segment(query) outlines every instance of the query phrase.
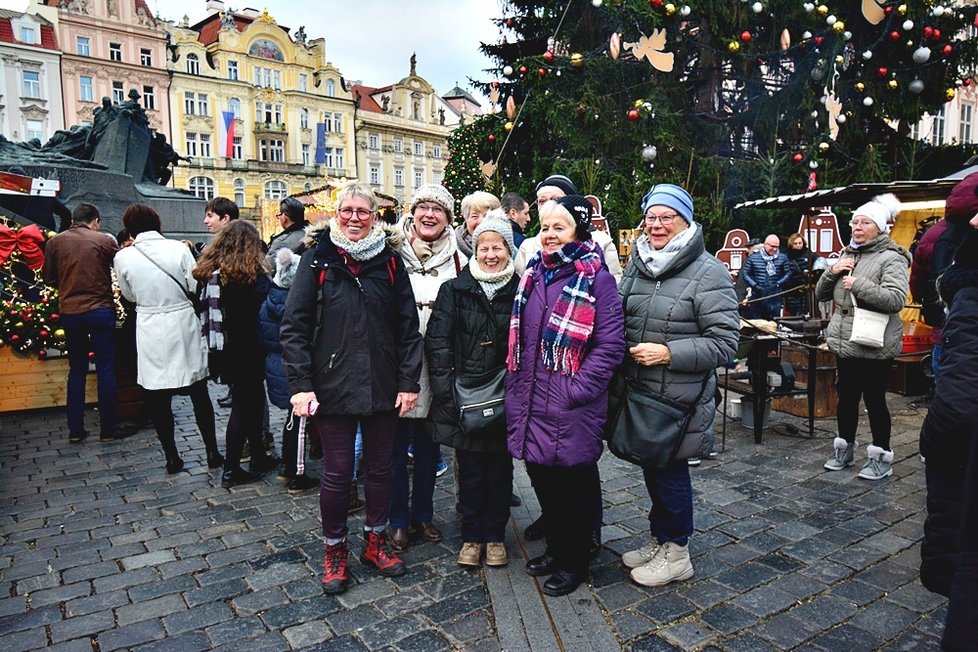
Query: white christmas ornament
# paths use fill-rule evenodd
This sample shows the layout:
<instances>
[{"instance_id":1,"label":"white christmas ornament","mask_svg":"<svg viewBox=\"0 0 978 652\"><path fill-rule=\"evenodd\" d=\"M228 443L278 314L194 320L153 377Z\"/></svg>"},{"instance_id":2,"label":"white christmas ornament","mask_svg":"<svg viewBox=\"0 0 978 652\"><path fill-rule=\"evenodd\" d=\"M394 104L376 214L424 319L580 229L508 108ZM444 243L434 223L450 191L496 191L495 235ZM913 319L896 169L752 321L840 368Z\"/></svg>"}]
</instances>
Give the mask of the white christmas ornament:
<instances>
[{"instance_id":1,"label":"white christmas ornament","mask_svg":"<svg viewBox=\"0 0 978 652\"><path fill-rule=\"evenodd\" d=\"M806 12L811 12L815 9L815 5L814 4L810 2L806 2L803 6Z\"/></svg>"},{"instance_id":2,"label":"white christmas ornament","mask_svg":"<svg viewBox=\"0 0 978 652\"><path fill-rule=\"evenodd\" d=\"M753 12L756 13L760 13L762 12L764 8L761 2L754 2L751 8Z\"/></svg>"},{"instance_id":3,"label":"white christmas ornament","mask_svg":"<svg viewBox=\"0 0 978 652\"><path fill-rule=\"evenodd\" d=\"M833 25L836 21L837 23L837 17L834 15L829 15L826 19L825 21L827 25Z\"/></svg>"},{"instance_id":4,"label":"white christmas ornament","mask_svg":"<svg viewBox=\"0 0 978 652\"><path fill-rule=\"evenodd\" d=\"M874 101L872 97L865 97L863 100L863 105L867 107L869 107L873 105Z\"/></svg>"},{"instance_id":5,"label":"white christmas ornament","mask_svg":"<svg viewBox=\"0 0 978 652\"><path fill-rule=\"evenodd\" d=\"M802 39L809 39L812 37L812 33L809 31L805 31L802 35Z\"/></svg>"},{"instance_id":6,"label":"white christmas ornament","mask_svg":"<svg viewBox=\"0 0 978 652\"><path fill-rule=\"evenodd\" d=\"M597 8L601 7L603 3L603 0L592 0L592 5Z\"/></svg>"},{"instance_id":7,"label":"white christmas ornament","mask_svg":"<svg viewBox=\"0 0 978 652\"><path fill-rule=\"evenodd\" d=\"M508 77L509 76L513 75L513 70L512 66L506 65L503 69L503 74Z\"/></svg>"},{"instance_id":8,"label":"white christmas ornament","mask_svg":"<svg viewBox=\"0 0 978 652\"><path fill-rule=\"evenodd\" d=\"M691 8L687 5L685 5L681 8L680 12L682 16L689 16L691 12Z\"/></svg>"},{"instance_id":9,"label":"white christmas ornament","mask_svg":"<svg viewBox=\"0 0 978 652\"><path fill-rule=\"evenodd\" d=\"M841 125L845 123L847 119L845 115L846 114L839 114L836 118L836 120L837 124Z\"/></svg>"},{"instance_id":10,"label":"white christmas ornament","mask_svg":"<svg viewBox=\"0 0 978 652\"><path fill-rule=\"evenodd\" d=\"M931 50L925 46L921 46L913 52L912 56L914 63L922 64L929 60L931 54Z\"/></svg>"},{"instance_id":11,"label":"white christmas ornament","mask_svg":"<svg viewBox=\"0 0 978 652\"><path fill-rule=\"evenodd\" d=\"M649 145L642 148L641 155L644 161L649 162L654 161L657 156L657 148L653 145Z\"/></svg>"},{"instance_id":12,"label":"white christmas ornament","mask_svg":"<svg viewBox=\"0 0 978 652\"><path fill-rule=\"evenodd\" d=\"M912 30L914 26L914 22L911 20L906 20L902 25L902 27L904 31L908 31Z\"/></svg>"},{"instance_id":13,"label":"white christmas ornament","mask_svg":"<svg viewBox=\"0 0 978 652\"><path fill-rule=\"evenodd\" d=\"M872 51L868 50L867 50L862 53L862 58L865 60L869 60L871 59L873 55Z\"/></svg>"},{"instance_id":14,"label":"white christmas ornament","mask_svg":"<svg viewBox=\"0 0 978 652\"><path fill-rule=\"evenodd\" d=\"M925 86L923 81L919 79L915 79L909 83L908 88L909 91L914 94L919 94L923 91Z\"/></svg>"}]
</instances>

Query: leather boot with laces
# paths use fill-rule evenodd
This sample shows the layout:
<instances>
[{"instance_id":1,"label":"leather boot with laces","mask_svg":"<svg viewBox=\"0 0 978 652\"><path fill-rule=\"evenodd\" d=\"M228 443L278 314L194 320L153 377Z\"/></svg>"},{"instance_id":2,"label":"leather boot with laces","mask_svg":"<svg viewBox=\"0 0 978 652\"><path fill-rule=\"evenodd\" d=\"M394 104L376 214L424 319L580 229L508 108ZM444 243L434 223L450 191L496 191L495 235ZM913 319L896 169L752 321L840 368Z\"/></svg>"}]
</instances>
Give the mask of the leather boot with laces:
<instances>
[{"instance_id":1,"label":"leather boot with laces","mask_svg":"<svg viewBox=\"0 0 978 652\"><path fill-rule=\"evenodd\" d=\"M326 545L324 557L324 571L322 579L323 592L327 594L336 594L344 592L348 587L349 580L347 571L348 565L348 545L345 541L334 545Z\"/></svg>"},{"instance_id":2,"label":"leather boot with laces","mask_svg":"<svg viewBox=\"0 0 978 652\"><path fill-rule=\"evenodd\" d=\"M681 546L673 542L666 542L660 546L658 550L647 564L633 569L630 575L632 580L641 585L649 587L663 586L675 581L690 579L694 573L687 546Z\"/></svg>"},{"instance_id":3,"label":"leather boot with laces","mask_svg":"<svg viewBox=\"0 0 978 652\"><path fill-rule=\"evenodd\" d=\"M360 557L360 561L366 565L375 567L383 576L392 577L403 575L406 571L404 563L391 549L385 531L370 531L365 533L366 547Z\"/></svg>"},{"instance_id":4,"label":"leather boot with laces","mask_svg":"<svg viewBox=\"0 0 978 652\"><path fill-rule=\"evenodd\" d=\"M660 547L657 539L653 538L649 543L635 550L628 551L622 555L622 562L627 568L632 569L642 566L650 562Z\"/></svg>"},{"instance_id":5,"label":"leather boot with laces","mask_svg":"<svg viewBox=\"0 0 978 652\"><path fill-rule=\"evenodd\" d=\"M462 566L475 567L481 566L481 560L483 548L483 544L472 542L464 542L458 557L458 564Z\"/></svg>"},{"instance_id":6,"label":"leather boot with laces","mask_svg":"<svg viewBox=\"0 0 978 652\"><path fill-rule=\"evenodd\" d=\"M842 470L853 465L855 450L858 445L856 442L847 442L843 437L835 437L833 443L833 450L832 455L824 465L825 470L835 471Z\"/></svg>"}]
</instances>

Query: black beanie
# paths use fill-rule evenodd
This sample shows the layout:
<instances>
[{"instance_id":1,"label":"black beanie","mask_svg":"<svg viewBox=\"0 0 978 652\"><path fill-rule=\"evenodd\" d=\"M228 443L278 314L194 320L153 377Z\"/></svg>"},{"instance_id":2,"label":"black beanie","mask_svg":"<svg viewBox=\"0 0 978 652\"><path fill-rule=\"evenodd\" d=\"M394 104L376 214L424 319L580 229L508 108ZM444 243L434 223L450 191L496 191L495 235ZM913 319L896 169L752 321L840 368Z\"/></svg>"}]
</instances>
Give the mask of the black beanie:
<instances>
[{"instance_id":1,"label":"black beanie","mask_svg":"<svg viewBox=\"0 0 978 652\"><path fill-rule=\"evenodd\" d=\"M567 195L576 195L578 192L574 183L567 177L563 175L555 174L549 176L538 184L534 190L538 192L542 187L549 186L553 186L562 190Z\"/></svg>"},{"instance_id":2,"label":"black beanie","mask_svg":"<svg viewBox=\"0 0 978 652\"><path fill-rule=\"evenodd\" d=\"M559 205L567 210L578 227L582 226L586 227L590 225L591 218L593 211L593 205L584 197L576 194L572 194L553 200Z\"/></svg>"}]
</instances>

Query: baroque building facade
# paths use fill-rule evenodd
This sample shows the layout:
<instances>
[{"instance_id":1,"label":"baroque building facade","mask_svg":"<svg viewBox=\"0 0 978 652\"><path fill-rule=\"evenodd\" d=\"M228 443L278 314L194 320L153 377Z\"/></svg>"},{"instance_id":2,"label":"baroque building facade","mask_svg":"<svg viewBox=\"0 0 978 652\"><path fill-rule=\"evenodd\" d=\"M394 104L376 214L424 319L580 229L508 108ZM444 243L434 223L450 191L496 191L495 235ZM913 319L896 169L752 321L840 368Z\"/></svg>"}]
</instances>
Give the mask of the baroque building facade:
<instances>
[{"instance_id":1,"label":"baroque building facade","mask_svg":"<svg viewBox=\"0 0 978 652\"><path fill-rule=\"evenodd\" d=\"M50 21L35 13L6 10L0 10L0 58L3 68L0 78L0 134L13 141L26 141L37 139L43 143L57 130L64 127L60 63L61 55L54 27Z\"/></svg>"}]
</instances>

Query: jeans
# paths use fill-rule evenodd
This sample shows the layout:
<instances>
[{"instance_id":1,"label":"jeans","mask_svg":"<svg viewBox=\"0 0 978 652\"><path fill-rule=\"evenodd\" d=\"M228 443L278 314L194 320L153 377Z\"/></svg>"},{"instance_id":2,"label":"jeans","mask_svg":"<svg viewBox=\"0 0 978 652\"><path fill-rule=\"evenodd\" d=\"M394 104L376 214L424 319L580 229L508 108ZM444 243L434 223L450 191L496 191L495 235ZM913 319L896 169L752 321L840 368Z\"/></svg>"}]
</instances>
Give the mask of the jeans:
<instances>
[{"instance_id":1,"label":"jeans","mask_svg":"<svg viewBox=\"0 0 978 652\"><path fill-rule=\"evenodd\" d=\"M99 308L88 312L61 316L60 322L65 331L69 365L67 388L67 422L70 435L81 434L84 430L85 386L89 363L89 350L93 350L97 374L98 398L101 434L111 436L116 434L117 387L115 365L116 354L115 331L115 312L113 308Z\"/></svg>"},{"instance_id":2,"label":"jeans","mask_svg":"<svg viewBox=\"0 0 978 652\"><path fill-rule=\"evenodd\" d=\"M387 522L391 491L391 460L398 418L392 410L365 416L315 416L311 421L314 430L321 438L323 450L320 503L324 539L343 540L348 535L347 519L350 497L350 485L353 477L354 447L358 421L362 430L364 449L363 463L366 506L365 528L383 529Z\"/></svg>"},{"instance_id":3,"label":"jeans","mask_svg":"<svg viewBox=\"0 0 978 652\"><path fill-rule=\"evenodd\" d=\"M939 371L941 364L941 358L943 354L943 346L939 344L932 346L931 359L931 365L933 377L932 380L935 387L939 373Z\"/></svg>"},{"instance_id":4,"label":"jeans","mask_svg":"<svg viewBox=\"0 0 978 652\"><path fill-rule=\"evenodd\" d=\"M595 509L594 496L600 493L596 463L569 467L544 466L527 462L526 467L537 493L546 527L547 554L553 557L559 570L583 574L587 572L590 560L590 551Z\"/></svg>"},{"instance_id":5,"label":"jeans","mask_svg":"<svg viewBox=\"0 0 978 652\"><path fill-rule=\"evenodd\" d=\"M748 318L759 318L768 320L772 320L781 316L782 308L782 297L778 296L767 299L762 298L774 294L778 294L781 290L776 286L755 286L751 292L751 303L748 304L747 310Z\"/></svg>"},{"instance_id":6,"label":"jeans","mask_svg":"<svg viewBox=\"0 0 978 652\"><path fill-rule=\"evenodd\" d=\"M440 447L432 441L424 426L425 421L421 419L402 418L398 420L392 463L392 488L389 515L391 528L407 528L410 523L431 523L433 516L433 494ZM414 442L413 486L409 489L408 459L407 454L408 444Z\"/></svg>"},{"instance_id":7,"label":"jeans","mask_svg":"<svg viewBox=\"0 0 978 652\"><path fill-rule=\"evenodd\" d=\"M688 464L686 460L678 460L661 469L643 469L645 482L652 504L649 514L650 531L653 538L660 543L671 542L681 546L687 545L689 536L693 533L693 514L692 491Z\"/></svg>"},{"instance_id":8,"label":"jeans","mask_svg":"<svg viewBox=\"0 0 978 652\"><path fill-rule=\"evenodd\" d=\"M354 466L353 481L358 480L359 464L363 454L363 439L361 427L358 422L354 448Z\"/></svg>"},{"instance_id":9,"label":"jeans","mask_svg":"<svg viewBox=\"0 0 978 652\"><path fill-rule=\"evenodd\" d=\"M484 453L457 449L459 510L462 516L462 541L477 543L503 542L505 538L505 527L510 515L510 500L512 492L513 470L512 459L508 453Z\"/></svg>"},{"instance_id":10,"label":"jeans","mask_svg":"<svg viewBox=\"0 0 978 652\"><path fill-rule=\"evenodd\" d=\"M837 366L837 387L838 391L837 424L840 436L850 443L854 442L858 423L860 397L864 400L868 414L873 444L887 451L890 449L891 420L885 398L888 381L892 366L892 360L848 358L839 358Z\"/></svg>"}]
</instances>

